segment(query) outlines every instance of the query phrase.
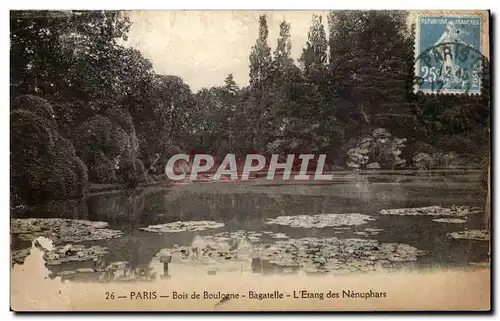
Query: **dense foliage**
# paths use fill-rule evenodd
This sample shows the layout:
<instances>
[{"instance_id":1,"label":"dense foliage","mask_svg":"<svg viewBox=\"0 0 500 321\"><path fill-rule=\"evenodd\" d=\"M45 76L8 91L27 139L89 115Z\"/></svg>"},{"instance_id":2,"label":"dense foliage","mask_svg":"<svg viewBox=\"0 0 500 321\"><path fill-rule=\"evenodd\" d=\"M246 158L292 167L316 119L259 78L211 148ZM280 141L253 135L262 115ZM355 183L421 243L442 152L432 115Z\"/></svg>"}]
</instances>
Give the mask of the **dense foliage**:
<instances>
[{"instance_id":1,"label":"dense foliage","mask_svg":"<svg viewBox=\"0 0 500 321\"><path fill-rule=\"evenodd\" d=\"M407 25L407 13L398 11L348 11L330 12L326 18L313 15L306 44L292 44L290 33L293 26L283 20L276 43L270 38L266 16L258 18L259 30L249 56L249 85L241 88L229 74L223 86L202 89L194 94L179 76L155 74L151 63L136 50L120 45L126 39L130 24L126 13L117 11L75 11L69 12L31 11L11 11L11 161L12 197L15 202L35 203L53 199L77 197L83 193L88 183L117 183L135 186L142 181L161 174L168 158L175 153L201 151L221 155L231 152L240 155L250 152L287 154L305 152L326 153L328 165L349 168L449 167L482 162L489 149L489 78L484 78L482 96L426 96L413 93L413 36ZM295 62L290 54L294 45L303 46L301 57Z\"/></svg>"}]
</instances>

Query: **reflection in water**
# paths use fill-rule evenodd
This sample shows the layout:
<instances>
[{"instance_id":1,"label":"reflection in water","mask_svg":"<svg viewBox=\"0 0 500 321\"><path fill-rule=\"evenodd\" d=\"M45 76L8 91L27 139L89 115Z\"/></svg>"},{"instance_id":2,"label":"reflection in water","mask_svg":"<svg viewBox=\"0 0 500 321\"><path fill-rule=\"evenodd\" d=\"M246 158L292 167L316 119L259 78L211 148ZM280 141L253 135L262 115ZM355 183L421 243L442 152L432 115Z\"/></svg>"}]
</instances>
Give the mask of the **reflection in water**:
<instances>
[{"instance_id":1,"label":"reflection in water","mask_svg":"<svg viewBox=\"0 0 500 321\"><path fill-rule=\"evenodd\" d=\"M359 238L374 239L386 243L404 243L426 251L426 255L418 259L417 264L427 267L457 265L464 265L468 262L484 260L488 249L486 242L451 240L446 235L460 230L483 228L481 214L469 216L465 224L452 224L433 222L427 217L409 217L380 215L379 211L383 209L413 207L462 205L484 207L484 194L478 187L479 176L474 174L432 175L409 174L405 175L351 175L341 183L314 185L270 184L264 180L254 184L208 183L159 188L155 187L116 193L104 193L87 197L81 200L62 202L54 202L34 208L24 213L13 212L16 217L59 217L109 222L111 229L119 229L125 233L121 238L88 243L108 248L108 253L95 268L93 262L51 267L54 272L84 268L96 270L100 273L77 273L78 278L94 279L96 274L102 275L101 280L161 277L164 273L164 264L161 260L162 250L186 247L193 247L193 243L210 240L217 242L229 236L220 233L247 233L246 240L248 246L255 244L275 243L279 234L295 239L310 237L317 238ZM265 224L267 220L278 217L322 213L360 213L373 216L375 220L343 230L331 228L303 228ZM157 233L138 230L151 225L194 220L206 220L224 223L224 227L200 232ZM275 271L268 263L250 256L241 256L242 261L234 264L229 244L227 249L220 250L223 254L216 257L217 264L225 269L241 271ZM174 253L168 266L168 274L173 275L187 266L186 259L193 265L198 264L190 250L189 256L184 258ZM13 249L27 247L23 242L13 239L12 245ZM362 233L367 228L382 229L379 234ZM208 268L209 273L219 273L207 262L200 265ZM110 265L115 262L127 262L117 266Z\"/></svg>"}]
</instances>

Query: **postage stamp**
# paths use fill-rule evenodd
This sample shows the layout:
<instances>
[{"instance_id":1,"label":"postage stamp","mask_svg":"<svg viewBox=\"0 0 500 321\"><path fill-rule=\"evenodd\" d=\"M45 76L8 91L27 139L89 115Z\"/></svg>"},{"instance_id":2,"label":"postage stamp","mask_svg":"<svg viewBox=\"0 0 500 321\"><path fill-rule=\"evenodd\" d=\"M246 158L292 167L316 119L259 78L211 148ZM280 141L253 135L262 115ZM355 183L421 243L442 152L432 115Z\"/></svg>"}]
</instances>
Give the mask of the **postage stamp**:
<instances>
[{"instance_id":1,"label":"postage stamp","mask_svg":"<svg viewBox=\"0 0 500 321\"><path fill-rule=\"evenodd\" d=\"M483 59L487 54L488 40L483 38L484 29L488 27L487 21L488 17L482 14L476 14L467 12L461 13L445 13L441 14L419 14L416 19L415 58L415 69L416 83L413 91L431 94L481 94L482 70Z\"/></svg>"}]
</instances>

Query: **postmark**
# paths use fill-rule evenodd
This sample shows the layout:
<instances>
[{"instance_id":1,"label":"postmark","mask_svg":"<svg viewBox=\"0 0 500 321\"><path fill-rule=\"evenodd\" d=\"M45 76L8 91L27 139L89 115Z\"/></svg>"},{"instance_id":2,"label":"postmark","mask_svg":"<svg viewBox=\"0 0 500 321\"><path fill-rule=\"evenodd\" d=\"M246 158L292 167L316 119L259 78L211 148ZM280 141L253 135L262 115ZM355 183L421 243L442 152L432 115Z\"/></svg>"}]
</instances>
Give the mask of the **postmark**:
<instances>
[{"instance_id":1,"label":"postmark","mask_svg":"<svg viewBox=\"0 0 500 321\"><path fill-rule=\"evenodd\" d=\"M442 15L430 15L422 14L416 16L415 59L415 80L414 91L426 94L481 94L483 60L487 45L483 38L483 29L488 26L484 20L488 18L481 14L477 15L464 13L454 14L443 13Z\"/></svg>"}]
</instances>

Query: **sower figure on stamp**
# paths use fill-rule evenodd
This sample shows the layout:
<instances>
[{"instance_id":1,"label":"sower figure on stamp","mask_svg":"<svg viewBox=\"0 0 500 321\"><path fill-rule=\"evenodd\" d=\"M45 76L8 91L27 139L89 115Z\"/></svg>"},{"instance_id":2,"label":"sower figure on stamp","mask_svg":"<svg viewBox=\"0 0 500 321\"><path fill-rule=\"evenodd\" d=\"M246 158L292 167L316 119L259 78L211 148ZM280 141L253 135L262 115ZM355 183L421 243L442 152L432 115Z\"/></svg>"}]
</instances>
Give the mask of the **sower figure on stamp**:
<instances>
[{"instance_id":1,"label":"sower figure on stamp","mask_svg":"<svg viewBox=\"0 0 500 321\"><path fill-rule=\"evenodd\" d=\"M466 31L461 28L458 28L453 21L448 21L445 30L439 39L435 44L435 48L441 48L441 52L443 59L443 63L439 75L439 79L443 81L445 85L443 86L449 85L452 83L456 83L460 81L460 77L456 76L460 74L460 67L455 63L451 48L451 44L459 44L463 45L468 46L459 36L461 34L466 34Z\"/></svg>"}]
</instances>

